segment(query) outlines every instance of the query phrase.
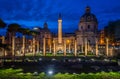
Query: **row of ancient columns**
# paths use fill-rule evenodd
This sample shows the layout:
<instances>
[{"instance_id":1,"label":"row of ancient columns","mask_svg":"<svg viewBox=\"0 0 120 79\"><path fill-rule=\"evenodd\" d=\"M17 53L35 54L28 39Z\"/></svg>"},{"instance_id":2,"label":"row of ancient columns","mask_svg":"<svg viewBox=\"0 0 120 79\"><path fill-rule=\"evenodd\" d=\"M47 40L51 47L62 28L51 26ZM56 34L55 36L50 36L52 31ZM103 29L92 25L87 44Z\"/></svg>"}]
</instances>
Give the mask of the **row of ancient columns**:
<instances>
[{"instance_id":1,"label":"row of ancient columns","mask_svg":"<svg viewBox=\"0 0 120 79\"><path fill-rule=\"evenodd\" d=\"M43 56L47 55L46 54L46 41L44 37L43 39ZM57 44L55 40L53 40L53 56L56 56L56 48ZM75 39L74 44L74 56L77 56L77 41ZM63 55L66 56L66 40L64 40L63 49ZM69 50L70 52L70 43L68 48ZM52 46L50 44L50 50Z\"/></svg>"},{"instance_id":2,"label":"row of ancient columns","mask_svg":"<svg viewBox=\"0 0 120 79\"><path fill-rule=\"evenodd\" d=\"M12 56L16 55L15 54L15 38L13 35L12 40ZM106 39L106 45L105 50L106 48L105 53L106 51L106 56L109 56L109 42L107 41L109 41L107 37ZM47 55L46 54L46 40L47 39L43 38L43 56ZM87 38L85 38L85 56L87 56L88 52L88 47ZM78 41L74 40L74 56L77 56L77 42ZM56 43L54 39L53 44L53 56L56 56ZM36 55L35 46L35 38L33 38L33 45L32 43L33 51L32 49L33 52L34 57ZM98 41L96 37L96 41L95 50L96 56L98 56ZM64 40L63 51L64 49L64 54L62 55L66 56L66 40ZM25 49L25 44L24 46L25 41L25 37L22 38L24 38L23 41L23 50ZM39 51L39 46L40 48L39 44L39 40L37 43L37 51ZM3 36L2 39L3 37L2 41L3 45L5 41ZM52 47L50 44L50 52ZM83 45L81 46L82 48L82 53L83 51ZM25 51L23 51L23 54L25 55ZM69 51L70 49L70 43L69 45Z\"/></svg>"},{"instance_id":3,"label":"row of ancient columns","mask_svg":"<svg viewBox=\"0 0 120 79\"><path fill-rule=\"evenodd\" d=\"M36 52L39 52L40 50L41 45L40 47L40 41L35 39L35 37L34 37L31 42L30 45L31 48L30 49L31 52L33 52L33 56L36 56ZM43 38L43 42L42 40L43 44L42 45L43 51L43 56L47 55L46 54L46 38ZM52 49L51 44L50 43L49 50L50 48L50 53Z\"/></svg>"},{"instance_id":4,"label":"row of ancient columns","mask_svg":"<svg viewBox=\"0 0 120 79\"><path fill-rule=\"evenodd\" d=\"M3 56L4 58L6 54L6 50L2 48ZM2 36L2 44L5 44L5 38L6 37Z\"/></svg>"},{"instance_id":5,"label":"row of ancient columns","mask_svg":"<svg viewBox=\"0 0 120 79\"><path fill-rule=\"evenodd\" d=\"M105 48L106 56L109 56L109 42L107 41L109 41L107 37L106 40L106 44ZM97 57L99 55L98 50L98 39L96 37L95 42L95 53ZM85 40L85 56L87 56L89 47L88 46L88 42L86 37ZM81 46L82 48L82 53L83 51L83 45ZM112 55L112 54L111 53L111 55Z\"/></svg>"},{"instance_id":6,"label":"row of ancient columns","mask_svg":"<svg viewBox=\"0 0 120 79\"><path fill-rule=\"evenodd\" d=\"M43 56L47 55L46 54L46 40L47 39L43 38ZM88 54L88 49L89 49L88 45L87 38L85 38L85 49L84 53L85 51L85 56L89 55ZM95 43L96 41L95 48L95 53L97 57L99 53L98 52L98 41L96 37ZM106 56L109 56L108 49L109 45L108 40L108 38L106 38L106 48L105 46L106 51L104 52L106 52ZM77 56L77 41L75 39L74 44L74 56ZM54 39L53 44L53 56L56 56L56 43ZM64 40L63 51L64 51L63 55L66 56L66 40ZM83 45L81 46L82 48L82 53L83 51ZM70 49L70 43L69 45L69 51ZM50 49L51 51L51 47L52 47L50 44Z\"/></svg>"}]
</instances>

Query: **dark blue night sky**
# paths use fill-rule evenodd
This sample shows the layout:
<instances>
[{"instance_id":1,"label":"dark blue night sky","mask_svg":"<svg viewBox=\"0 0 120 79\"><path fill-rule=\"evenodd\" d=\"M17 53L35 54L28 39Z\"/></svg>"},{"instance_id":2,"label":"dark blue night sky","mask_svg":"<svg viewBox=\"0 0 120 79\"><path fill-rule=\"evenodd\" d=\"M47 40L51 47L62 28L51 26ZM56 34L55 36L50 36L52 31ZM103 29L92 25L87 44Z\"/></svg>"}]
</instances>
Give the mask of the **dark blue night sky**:
<instances>
[{"instance_id":1,"label":"dark blue night sky","mask_svg":"<svg viewBox=\"0 0 120 79\"><path fill-rule=\"evenodd\" d=\"M2 18L5 22L9 24L10 23L19 23L19 24L28 28L33 28L34 26L38 26L43 27L43 23L46 21L47 22L49 27L52 31L56 29L57 32L57 24L58 14L60 13L62 14L63 24L63 30L67 32L73 32L78 28L78 24L81 16L84 14L85 10L85 8L87 5L91 7L91 12L96 15L97 18L99 23L98 25L100 30L101 29L110 21L113 21L119 19L120 19L120 0L0 0L0 18Z\"/></svg>"}]
</instances>

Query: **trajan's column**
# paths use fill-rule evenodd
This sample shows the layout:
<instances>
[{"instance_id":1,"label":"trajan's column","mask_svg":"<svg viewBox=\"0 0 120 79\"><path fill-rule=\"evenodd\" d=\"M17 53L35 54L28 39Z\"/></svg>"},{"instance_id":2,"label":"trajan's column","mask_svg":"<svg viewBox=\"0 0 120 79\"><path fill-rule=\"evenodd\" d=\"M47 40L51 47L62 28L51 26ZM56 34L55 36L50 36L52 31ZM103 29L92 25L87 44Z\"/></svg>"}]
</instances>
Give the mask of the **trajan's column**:
<instances>
[{"instance_id":1,"label":"trajan's column","mask_svg":"<svg viewBox=\"0 0 120 79\"><path fill-rule=\"evenodd\" d=\"M62 21L61 14L59 14L58 21L58 48L57 46L58 49L56 50L63 50L62 39Z\"/></svg>"}]
</instances>

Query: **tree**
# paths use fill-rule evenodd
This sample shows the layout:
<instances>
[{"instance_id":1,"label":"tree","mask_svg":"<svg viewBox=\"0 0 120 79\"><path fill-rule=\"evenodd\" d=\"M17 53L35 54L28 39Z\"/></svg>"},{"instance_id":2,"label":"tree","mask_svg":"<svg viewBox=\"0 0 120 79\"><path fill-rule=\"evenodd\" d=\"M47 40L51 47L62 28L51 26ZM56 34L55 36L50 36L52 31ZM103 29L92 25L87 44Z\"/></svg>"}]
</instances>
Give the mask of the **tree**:
<instances>
[{"instance_id":1,"label":"tree","mask_svg":"<svg viewBox=\"0 0 120 79\"><path fill-rule=\"evenodd\" d=\"M11 45L12 49L12 58L14 62L15 52L15 39L16 31L17 33L20 27L20 25L15 23L8 25L8 30L7 28L8 32L10 32L12 39L12 47Z\"/></svg>"},{"instance_id":2,"label":"tree","mask_svg":"<svg viewBox=\"0 0 120 79\"><path fill-rule=\"evenodd\" d=\"M1 18L0 21L0 28L2 28L6 27L6 22L5 24Z\"/></svg>"},{"instance_id":3,"label":"tree","mask_svg":"<svg viewBox=\"0 0 120 79\"><path fill-rule=\"evenodd\" d=\"M20 27L20 25L15 23L8 25L8 29L7 30L15 35L15 33L19 31Z\"/></svg>"}]
</instances>

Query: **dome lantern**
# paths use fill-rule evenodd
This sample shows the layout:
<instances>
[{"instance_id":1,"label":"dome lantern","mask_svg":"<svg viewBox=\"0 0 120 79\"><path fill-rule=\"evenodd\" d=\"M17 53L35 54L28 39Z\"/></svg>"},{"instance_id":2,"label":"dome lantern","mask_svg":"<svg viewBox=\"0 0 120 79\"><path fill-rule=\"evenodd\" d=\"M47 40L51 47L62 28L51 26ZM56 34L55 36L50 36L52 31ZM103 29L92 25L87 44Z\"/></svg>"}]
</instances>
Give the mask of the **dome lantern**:
<instances>
[{"instance_id":1,"label":"dome lantern","mask_svg":"<svg viewBox=\"0 0 120 79\"><path fill-rule=\"evenodd\" d=\"M86 13L90 13L90 7L88 5L86 8Z\"/></svg>"},{"instance_id":2,"label":"dome lantern","mask_svg":"<svg viewBox=\"0 0 120 79\"><path fill-rule=\"evenodd\" d=\"M48 27L48 25L45 21L44 26L44 28L47 29Z\"/></svg>"}]
</instances>

